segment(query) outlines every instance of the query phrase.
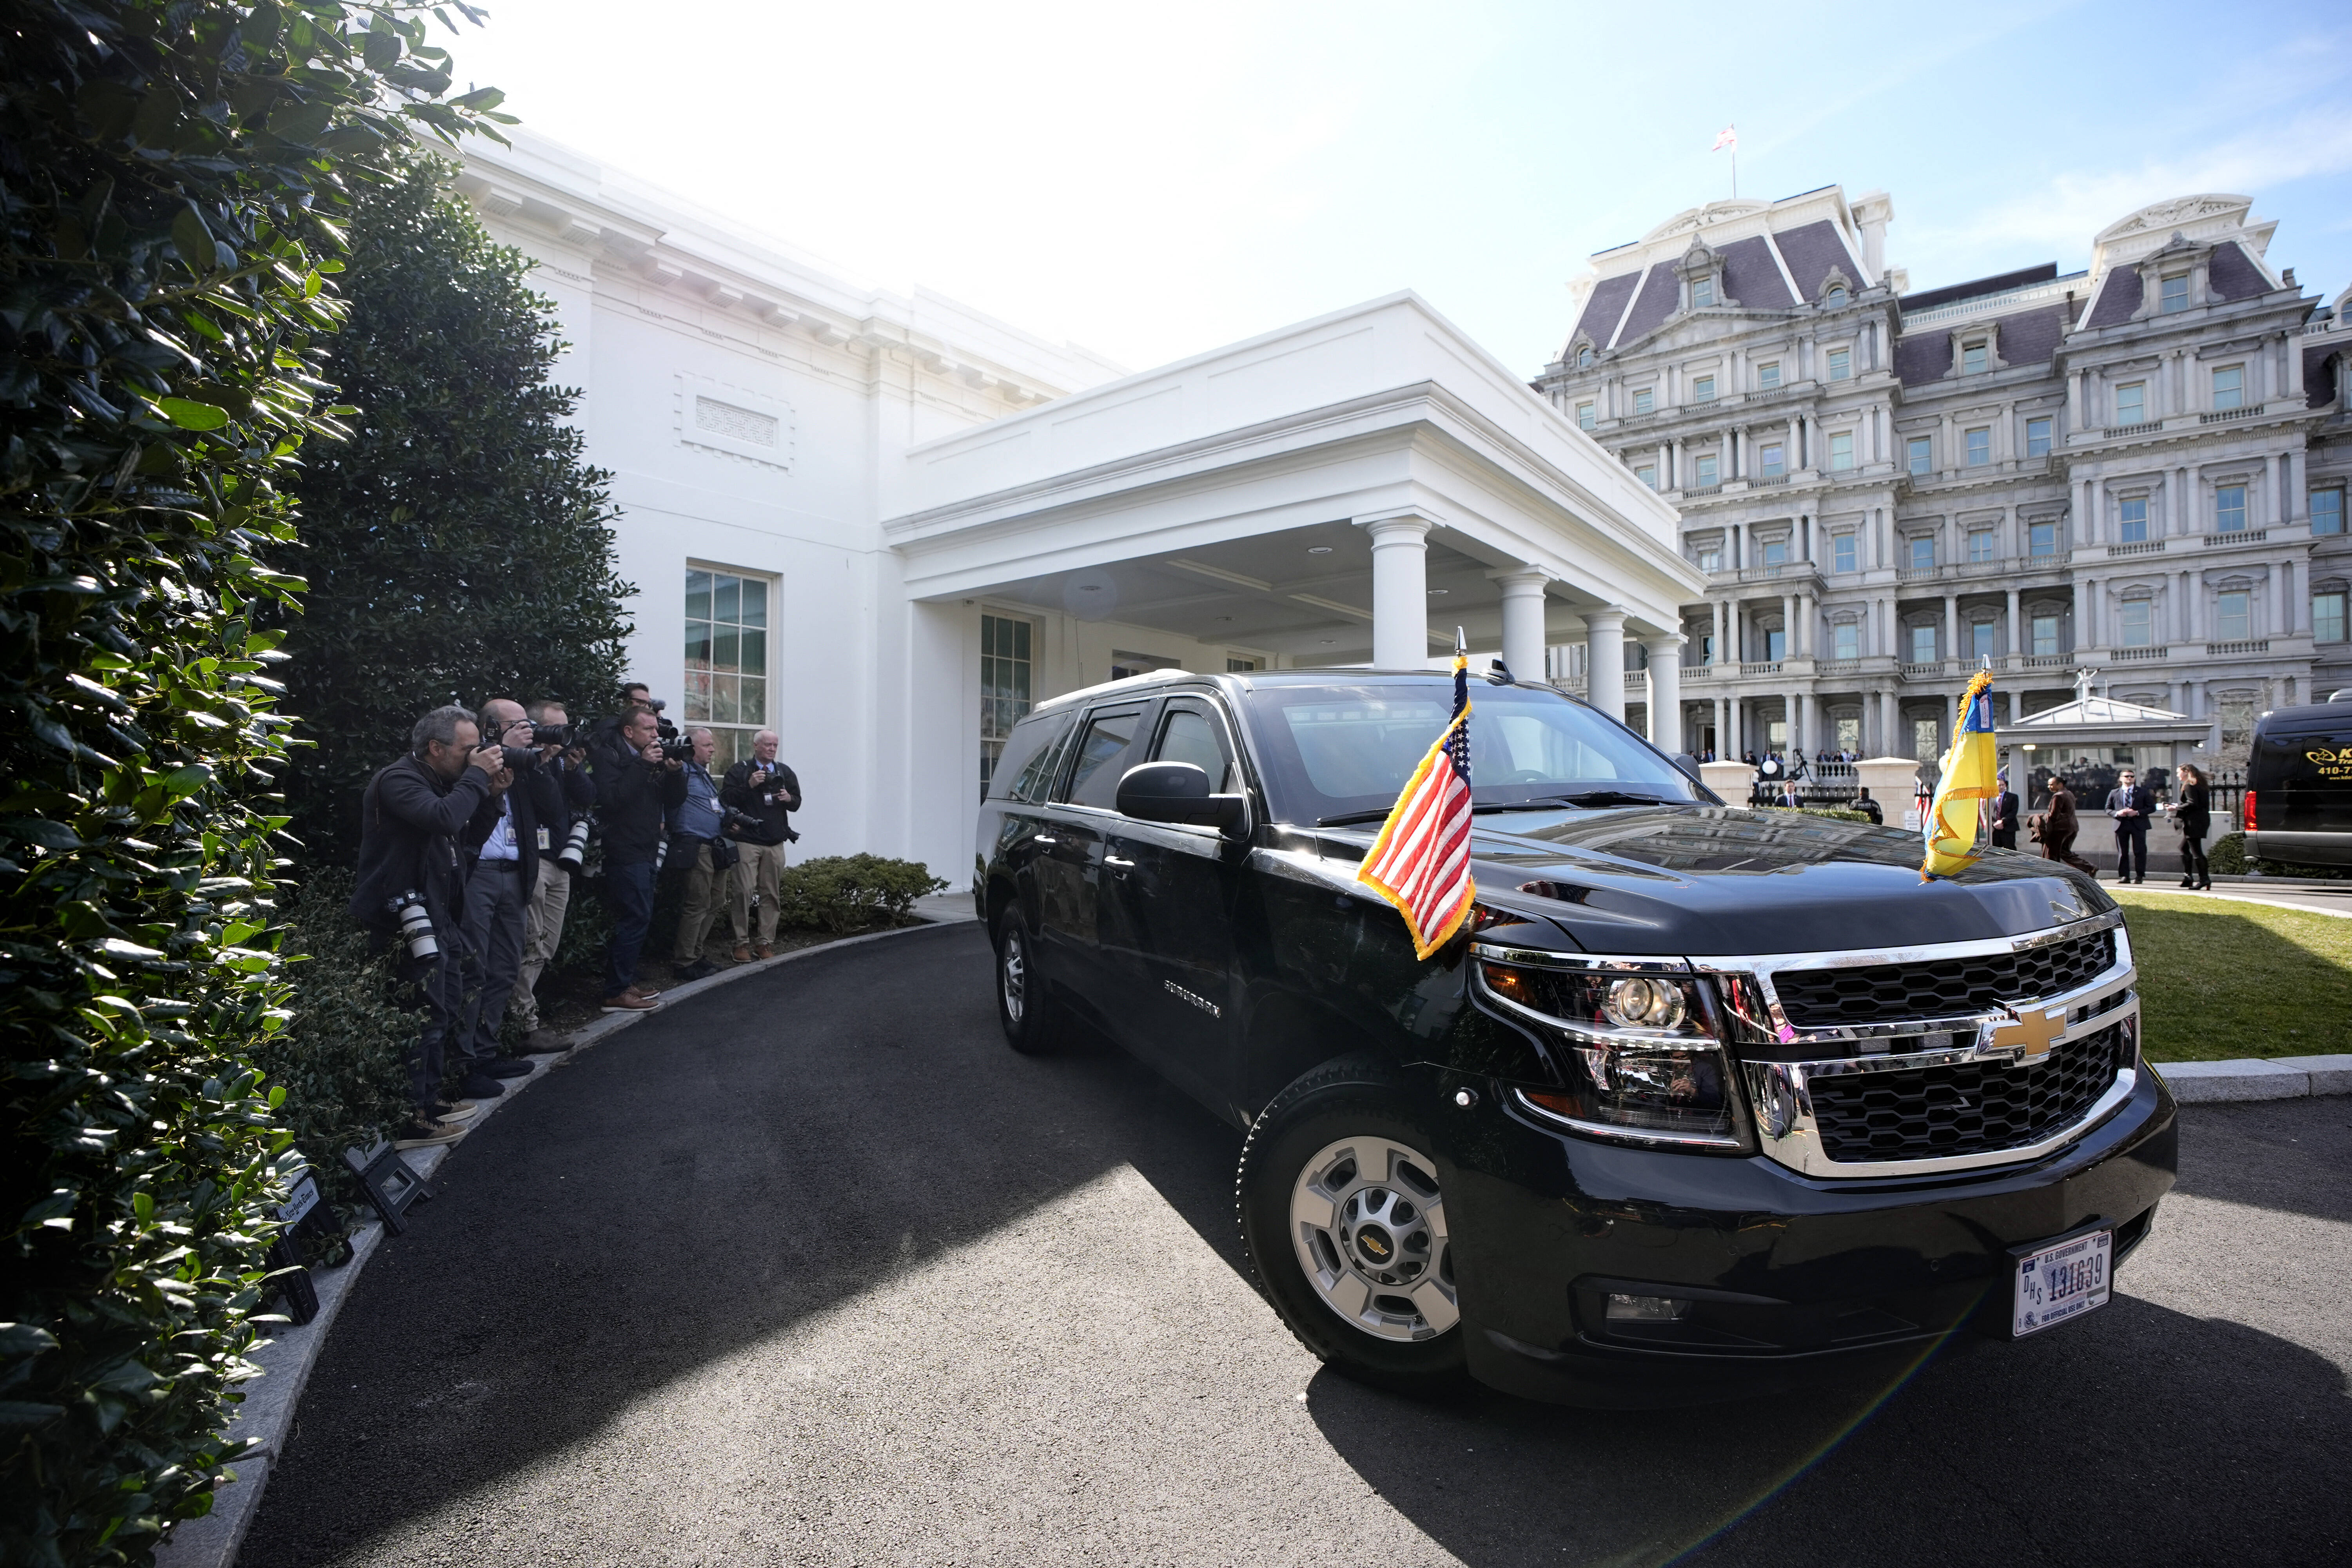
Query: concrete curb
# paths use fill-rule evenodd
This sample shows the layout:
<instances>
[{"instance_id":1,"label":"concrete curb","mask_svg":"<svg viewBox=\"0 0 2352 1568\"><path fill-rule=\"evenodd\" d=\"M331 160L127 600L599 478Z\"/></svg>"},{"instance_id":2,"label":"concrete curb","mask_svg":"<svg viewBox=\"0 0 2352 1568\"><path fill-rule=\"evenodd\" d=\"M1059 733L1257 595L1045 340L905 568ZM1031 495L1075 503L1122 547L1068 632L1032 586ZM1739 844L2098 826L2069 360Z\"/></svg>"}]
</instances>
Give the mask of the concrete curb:
<instances>
[{"instance_id":1,"label":"concrete curb","mask_svg":"<svg viewBox=\"0 0 2352 1568\"><path fill-rule=\"evenodd\" d=\"M2352 1055L2328 1055L2264 1059L2257 1058L2151 1064L2180 1103L2239 1102L2352 1093Z\"/></svg>"},{"instance_id":2,"label":"concrete curb","mask_svg":"<svg viewBox=\"0 0 2352 1568\"><path fill-rule=\"evenodd\" d=\"M297 1407L334 1321L366 1262L377 1252L385 1234L381 1221L371 1220L352 1233L352 1258L342 1267L312 1273L320 1310L309 1325L286 1325L248 1357L258 1371L238 1385L245 1396L227 1426L228 1436L257 1439L259 1448L232 1468L232 1480L216 1490L210 1514L175 1526L153 1555L158 1568L232 1568L291 1426ZM976 919L967 911L919 909L926 923L823 942L747 963L665 992L656 1013L732 981L799 959ZM573 1032L570 1048L561 1056L537 1057L530 1075L505 1081L505 1093L486 1103L467 1124L468 1136L525 1089L567 1062L572 1055L652 1016L648 1013L608 1014ZM402 1157L418 1175L430 1182L457 1143L403 1152Z\"/></svg>"}]
</instances>

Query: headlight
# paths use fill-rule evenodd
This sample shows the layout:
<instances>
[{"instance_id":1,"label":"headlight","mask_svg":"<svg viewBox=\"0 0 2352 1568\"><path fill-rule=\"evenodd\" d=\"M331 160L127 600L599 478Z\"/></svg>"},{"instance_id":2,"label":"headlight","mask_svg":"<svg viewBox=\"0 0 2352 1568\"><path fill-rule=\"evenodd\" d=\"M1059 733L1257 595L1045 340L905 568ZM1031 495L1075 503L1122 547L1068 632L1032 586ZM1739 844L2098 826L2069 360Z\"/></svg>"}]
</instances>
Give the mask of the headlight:
<instances>
[{"instance_id":1,"label":"headlight","mask_svg":"<svg viewBox=\"0 0 2352 1568\"><path fill-rule=\"evenodd\" d=\"M1742 1148L1727 1059L1721 1044L1703 1024L1706 1013L1696 978L1674 974L1611 973L1609 969L1526 962L1533 954L1482 955L1475 963L1477 990L1514 1019L1543 1031L1569 1082L1559 1087L1522 1087L1516 1092L1528 1108L1583 1133L1622 1142L1725 1149Z\"/></svg>"}]
</instances>

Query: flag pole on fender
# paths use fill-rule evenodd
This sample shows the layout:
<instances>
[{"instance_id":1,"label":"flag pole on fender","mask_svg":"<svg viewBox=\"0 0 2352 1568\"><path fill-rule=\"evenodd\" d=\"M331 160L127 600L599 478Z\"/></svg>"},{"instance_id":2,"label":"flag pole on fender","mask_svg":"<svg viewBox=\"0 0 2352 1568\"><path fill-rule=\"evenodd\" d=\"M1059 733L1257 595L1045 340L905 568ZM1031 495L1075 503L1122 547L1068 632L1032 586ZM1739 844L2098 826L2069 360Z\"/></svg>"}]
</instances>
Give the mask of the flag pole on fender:
<instances>
[{"instance_id":1,"label":"flag pole on fender","mask_svg":"<svg viewBox=\"0 0 2352 1568\"><path fill-rule=\"evenodd\" d=\"M1458 931L1475 905L1476 886L1471 873L1470 839L1472 818L1466 637L1457 626L1452 718L1404 785L1358 873L1358 879L1398 909L1403 916L1418 958L1425 960Z\"/></svg>"},{"instance_id":2,"label":"flag pole on fender","mask_svg":"<svg viewBox=\"0 0 2352 1568\"><path fill-rule=\"evenodd\" d=\"M1980 803L1999 795L1997 742L1989 690L1994 678L1988 668L1973 675L1959 701L1953 742L1943 761L1936 793L1923 826L1925 853L1920 869L1922 882L1953 875L1976 863L1983 852L1977 843Z\"/></svg>"}]
</instances>

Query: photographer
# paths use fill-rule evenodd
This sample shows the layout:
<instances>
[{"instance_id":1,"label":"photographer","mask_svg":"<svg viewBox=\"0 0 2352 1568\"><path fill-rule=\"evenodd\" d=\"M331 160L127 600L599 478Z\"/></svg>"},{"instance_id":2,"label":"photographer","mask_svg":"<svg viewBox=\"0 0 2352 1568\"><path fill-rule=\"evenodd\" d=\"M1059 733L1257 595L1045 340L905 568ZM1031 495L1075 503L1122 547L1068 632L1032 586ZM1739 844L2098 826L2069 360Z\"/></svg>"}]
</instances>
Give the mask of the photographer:
<instances>
[{"instance_id":1,"label":"photographer","mask_svg":"<svg viewBox=\"0 0 2352 1568\"><path fill-rule=\"evenodd\" d=\"M773 956L782 871L785 863L785 845L799 837L789 825L789 813L802 807L801 791L793 770L775 760L780 739L773 731L762 730L754 736L753 756L736 763L727 773L720 798L733 816L738 855L730 913L736 945L732 955L738 963L751 959L750 900L756 890L760 900L758 958Z\"/></svg>"},{"instance_id":2,"label":"photographer","mask_svg":"<svg viewBox=\"0 0 2352 1568\"><path fill-rule=\"evenodd\" d=\"M356 886L348 911L383 942L402 941L401 973L422 984L426 1006L424 1027L410 1055L413 1118L394 1134L399 1148L452 1142L464 1130L442 1118L454 1108L439 1100L445 1046L464 1025L466 948L461 924L465 891L464 832L478 811L493 798L493 775L500 770L498 754L478 750L478 727L473 712L455 705L435 709L419 720L412 731L412 752L373 775L364 793Z\"/></svg>"},{"instance_id":3,"label":"photographer","mask_svg":"<svg viewBox=\"0 0 2352 1568\"><path fill-rule=\"evenodd\" d=\"M538 870L526 904L522 960L508 1007L526 1034L526 1049L537 1054L562 1049L557 1039L542 1032L535 994L536 984L559 947L571 894L571 877L550 848L560 845L572 822L591 813L596 801L593 784L583 768L585 748L571 735L569 717L562 704L544 699L528 709L541 757L541 770L553 779L564 815L541 821L546 832L536 838L539 850Z\"/></svg>"},{"instance_id":4,"label":"photographer","mask_svg":"<svg viewBox=\"0 0 2352 1568\"><path fill-rule=\"evenodd\" d=\"M720 908L725 871L732 866L731 847L723 858L721 836L727 825L718 786L707 770L715 751L715 735L706 727L687 731L694 750L683 768L687 798L668 814L671 840L669 865L680 869L685 883L683 906L672 949L679 980L701 979L716 973L718 966L704 959L702 949Z\"/></svg>"},{"instance_id":5,"label":"photographer","mask_svg":"<svg viewBox=\"0 0 2352 1568\"><path fill-rule=\"evenodd\" d=\"M616 731L618 744L592 755L599 818L604 843L604 884L615 924L607 957L603 1009L607 1012L647 1012L657 1006L657 994L636 984L635 969L652 914L656 849L664 836L666 813L687 798L682 758L666 755L654 711L640 707L626 715Z\"/></svg>"}]
</instances>

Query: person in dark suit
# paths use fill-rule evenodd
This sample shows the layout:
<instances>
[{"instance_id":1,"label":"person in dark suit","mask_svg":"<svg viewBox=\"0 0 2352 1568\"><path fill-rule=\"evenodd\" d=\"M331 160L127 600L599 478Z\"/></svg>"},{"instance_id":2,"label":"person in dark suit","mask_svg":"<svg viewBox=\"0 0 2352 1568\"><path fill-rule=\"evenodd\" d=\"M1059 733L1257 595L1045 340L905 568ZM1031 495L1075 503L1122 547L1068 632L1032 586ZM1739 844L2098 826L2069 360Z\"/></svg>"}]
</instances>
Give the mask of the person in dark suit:
<instances>
[{"instance_id":1,"label":"person in dark suit","mask_svg":"<svg viewBox=\"0 0 2352 1568\"><path fill-rule=\"evenodd\" d=\"M2148 824L2156 807L2152 792L2137 784L2134 771L2122 770L2117 785L2108 795L2105 807L2113 815L2118 865L2118 882L2145 883Z\"/></svg>"},{"instance_id":2,"label":"person in dark suit","mask_svg":"<svg viewBox=\"0 0 2352 1568\"><path fill-rule=\"evenodd\" d=\"M1878 803L1872 798L1867 785L1859 787L1853 808L1868 816L1873 824L1883 825L1883 811Z\"/></svg>"},{"instance_id":3,"label":"person in dark suit","mask_svg":"<svg viewBox=\"0 0 2352 1568\"><path fill-rule=\"evenodd\" d=\"M2034 821L2034 837L2043 847L2043 858L2062 862L2095 878L2095 868L2074 852L2073 846L2079 831L2079 818L2074 795L2061 777L2053 776L2049 788L2049 805L2047 813Z\"/></svg>"},{"instance_id":4,"label":"person in dark suit","mask_svg":"<svg viewBox=\"0 0 2352 1568\"><path fill-rule=\"evenodd\" d=\"M2208 890L2212 885L2203 842L2210 830L2210 787L2201 771L2191 764L2183 763L2177 769L2180 785L2179 802L2175 809L2175 818L2181 830L2182 887Z\"/></svg>"},{"instance_id":5,"label":"person in dark suit","mask_svg":"<svg viewBox=\"0 0 2352 1568\"><path fill-rule=\"evenodd\" d=\"M1997 774L2000 787L1991 805L1990 841L1994 847L2013 849L2018 847L2018 818L2020 807L2019 796L2009 788L2009 775L2005 768Z\"/></svg>"}]
</instances>

